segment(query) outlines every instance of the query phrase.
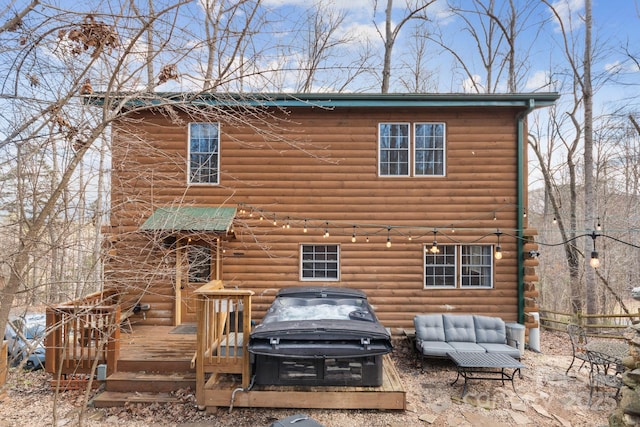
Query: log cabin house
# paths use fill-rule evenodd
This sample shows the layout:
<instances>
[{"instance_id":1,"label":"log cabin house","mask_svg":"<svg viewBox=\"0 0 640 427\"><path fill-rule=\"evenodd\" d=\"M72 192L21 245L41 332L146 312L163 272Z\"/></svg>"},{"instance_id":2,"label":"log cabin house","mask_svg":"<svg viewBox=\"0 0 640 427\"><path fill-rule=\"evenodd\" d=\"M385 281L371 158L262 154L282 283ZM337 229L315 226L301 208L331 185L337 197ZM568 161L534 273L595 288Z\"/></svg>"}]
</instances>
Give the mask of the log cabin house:
<instances>
[{"instance_id":1,"label":"log cabin house","mask_svg":"<svg viewBox=\"0 0 640 427\"><path fill-rule=\"evenodd\" d=\"M559 96L554 93L491 94L340 94L215 94L203 95L167 94L161 107L133 100L112 127L111 213L106 233L105 289L117 296L119 313L125 313L137 334L196 323L199 328L217 317L207 314L206 298L234 298L231 307L243 307L242 315L215 328L214 336L234 321L236 330L249 331L251 321L259 322L279 288L316 284L364 290L382 323L396 333L412 326L414 314L436 312L484 314L535 326L527 313L536 311L535 261L527 253L535 247L535 231L527 223L527 116L533 109L551 106ZM247 366L206 367L206 344L197 344L204 350L193 358L199 374L229 372L247 374ZM123 369L121 349L112 348L104 353L109 375ZM206 406L221 404L198 390L198 404ZM87 101L106 106L112 100L94 95ZM49 368L61 358L47 353ZM90 301L84 300L59 310L71 310ZM198 340L206 341L209 334L198 329ZM51 313L51 323L65 323ZM199 390L204 387L204 378L197 378ZM171 345L182 346L175 334Z\"/></svg>"}]
</instances>

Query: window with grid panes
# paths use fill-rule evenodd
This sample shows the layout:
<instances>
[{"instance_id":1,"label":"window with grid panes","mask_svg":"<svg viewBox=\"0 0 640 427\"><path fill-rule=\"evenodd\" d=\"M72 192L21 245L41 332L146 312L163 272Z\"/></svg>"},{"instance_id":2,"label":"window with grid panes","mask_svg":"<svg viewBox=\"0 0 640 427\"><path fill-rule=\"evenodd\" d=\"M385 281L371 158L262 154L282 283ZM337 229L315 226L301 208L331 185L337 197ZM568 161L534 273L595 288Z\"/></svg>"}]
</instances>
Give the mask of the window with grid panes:
<instances>
[{"instance_id":1,"label":"window with grid panes","mask_svg":"<svg viewBox=\"0 0 640 427\"><path fill-rule=\"evenodd\" d=\"M426 245L424 249L425 268L424 273L424 288L493 288L493 247L489 245L438 245L439 253L429 252L430 246Z\"/></svg>"},{"instance_id":2,"label":"window with grid panes","mask_svg":"<svg viewBox=\"0 0 640 427\"><path fill-rule=\"evenodd\" d=\"M189 123L189 182L192 184L219 184L219 125L216 123Z\"/></svg>"},{"instance_id":3,"label":"window with grid panes","mask_svg":"<svg viewBox=\"0 0 640 427\"><path fill-rule=\"evenodd\" d=\"M324 280L335 281L339 280L339 245L325 245L303 244L300 249L301 254L300 257L300 278L304 281Z\"/></svg>"}]
</instances>

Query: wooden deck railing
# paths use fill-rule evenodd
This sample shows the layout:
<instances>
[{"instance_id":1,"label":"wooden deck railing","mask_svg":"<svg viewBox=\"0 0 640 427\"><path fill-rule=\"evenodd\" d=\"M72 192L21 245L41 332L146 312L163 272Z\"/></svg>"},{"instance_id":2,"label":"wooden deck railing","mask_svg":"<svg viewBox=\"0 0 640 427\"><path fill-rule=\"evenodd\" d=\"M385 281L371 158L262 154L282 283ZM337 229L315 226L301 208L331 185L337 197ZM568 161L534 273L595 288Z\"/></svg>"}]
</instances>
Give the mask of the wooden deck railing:
<instances>
[{"instance_id":1,"label":"wooden deck railing","mask_svg":"<svg viewBox=\"0 0 640 427\"><path fill-rule=\"evenodd\" d=\"M587 314L579 313L575 314L566 312L540 309L540 319L541 327L545 329L562 332L566 332L568 324L572 323L577 324L587 329L588 335L592 337L624 339L622 335L625 329L640 320L640 308L636 313L620 314Z\"/></svg>"},{"instance_id":2,"label":"wooden deck railing","mask_svg":"<svg viewBox=\"0 0 640 427\"><path fill-rule=\"evenodd\" d=\"M118 293L114 290L104 290L74 301L47 308L46 312L47 330L47 335L45 339L45 349L46 371L53 374L56 379L69 375L88 374L92 372L98 364L106 364L107 375L116 371L119 348L119 343L121 308L118 302Z\"/></svg>"},{"instance_id":3,"label":"wooden deck railing","mask_svg":"<svg viewBox=\"0 0 640 427\"><path fill-rule=\"evenodd\" d=\"M225 289L221 281L217 280L208 283L197 290L198 299L197 304L197 317L198 321L197 338L197 350L191 365L196 367L196 398L199 406L205 406L204 397L204 390L208 379L214 382L217 375L223 373L242 374L242 387L247 388L250 382L250 371L249 356L247 350L247 343L251 328L251 297L254 293L250 290L230 289Z\"/></svg>"}]
</instances>

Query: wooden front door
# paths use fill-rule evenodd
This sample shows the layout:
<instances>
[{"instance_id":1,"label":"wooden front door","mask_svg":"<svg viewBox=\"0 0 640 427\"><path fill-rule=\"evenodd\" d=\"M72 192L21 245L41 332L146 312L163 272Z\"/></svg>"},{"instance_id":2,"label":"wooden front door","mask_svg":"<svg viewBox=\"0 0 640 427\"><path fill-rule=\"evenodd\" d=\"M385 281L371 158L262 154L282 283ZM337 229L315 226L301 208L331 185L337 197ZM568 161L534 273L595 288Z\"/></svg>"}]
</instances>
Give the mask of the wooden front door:
<instances>
[{"instance_id":1,"label":"wooden front door","mask_svg":"<svg viewBox=\"0 0 640 427\"><path fill-rule=\"evenodd\" d=\"M179 303L177 308L178 314L177 316L178 324L196 322L196 295L193 294L197 289L211 280L215 279L216 265L216 260L213 254L214 250L211 246L203 242L191 242L182 247L181 264L178 269L178 279L179 289L177 289Z\"/></svg>"}]
</instances>

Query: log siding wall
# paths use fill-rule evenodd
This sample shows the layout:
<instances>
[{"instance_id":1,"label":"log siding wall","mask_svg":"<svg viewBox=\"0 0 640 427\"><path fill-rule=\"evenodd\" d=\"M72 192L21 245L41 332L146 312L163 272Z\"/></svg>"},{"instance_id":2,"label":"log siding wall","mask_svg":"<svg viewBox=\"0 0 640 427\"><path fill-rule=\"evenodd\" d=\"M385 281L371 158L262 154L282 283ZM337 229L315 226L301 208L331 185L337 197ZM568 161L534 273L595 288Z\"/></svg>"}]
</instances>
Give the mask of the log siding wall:
<instances>
[{"instance_id":1,"label":"log siding wall","mask_svg":"<svg viewBox=\"0 0 640 427\"><path fill-rule=\"evenodd\" d=\"M516 228L517 178L516 115L521 110L514 108L330 108L291 108L288 115L273 111L282 118L278 128L260 134L251 126L221 121L220 185L187 185L188 117L175 126L159 114L148 113L138 117L134 125L122 123L114 129L109 280L128 289L131 297L151 304L146 323L172 324L176 261L174 245L136 231L157 206L170 205L236 206L240 202L275 216L279 223L274 227L272 215L260 222L258 215L238 214L234 226L236 238L223 242L222 278L226 286L254 290L254 318L260 320L278 288L320 283L300 281L300 244L340 244L340 281L327 281L327 285L357 288L366 292L384 325L390 327L411 327L414 314L445 311L497 315L510 322L517 319L517 246L510 234ZM444 122L446 126L446 173L444 177L378 177L378 123L410 123L423 122ZM506 232L501 238L503 260L495 261L493 289L423 289L423 247L433 241L432 227L437 227L439 244L469 243L496 244L496 235L482 237L499 229ZM386 248L387 226L391 226L391 248ZM357 224L357 242L351 243L353 224ZM322 237L328 220L330 237ZM308 233L303 233L303 219L307 219ZM291 228L280 227L288 217Z\"/></svg>"}]
</instances>

